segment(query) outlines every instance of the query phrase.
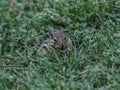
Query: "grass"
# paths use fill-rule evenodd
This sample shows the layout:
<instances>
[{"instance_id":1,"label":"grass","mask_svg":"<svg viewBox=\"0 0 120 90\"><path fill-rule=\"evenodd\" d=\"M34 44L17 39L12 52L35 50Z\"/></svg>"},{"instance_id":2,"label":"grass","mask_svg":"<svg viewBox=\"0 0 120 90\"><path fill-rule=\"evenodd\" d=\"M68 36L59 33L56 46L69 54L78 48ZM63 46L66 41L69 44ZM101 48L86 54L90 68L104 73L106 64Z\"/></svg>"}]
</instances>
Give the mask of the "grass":
<instances>
[{"instance_id":1,"label":"grass","mask_svg":"<svg viewBox=\"0 0 120 90\"><path fill-rule=\"evenodd\" d=\"M8 13L9 6L8 8L7 0L0 0L0 89L3 90L54 90L52 89L59 90L116 90L120 90L120 12L120 1L110 0L100 0L102 1L96 0L36 0L32 3L29 2L29 0L17 0L16 5L12 7ZM56 31L62 29L60 28L64 28L66 35L72 39L73 43L73 49L70 56L68 57L65 56L60 58L54 53L51 55L46 55L42 57L38 56L37 53L39 46L43 41L49 37L48 31Z\"/></svg>"}]
</instances>

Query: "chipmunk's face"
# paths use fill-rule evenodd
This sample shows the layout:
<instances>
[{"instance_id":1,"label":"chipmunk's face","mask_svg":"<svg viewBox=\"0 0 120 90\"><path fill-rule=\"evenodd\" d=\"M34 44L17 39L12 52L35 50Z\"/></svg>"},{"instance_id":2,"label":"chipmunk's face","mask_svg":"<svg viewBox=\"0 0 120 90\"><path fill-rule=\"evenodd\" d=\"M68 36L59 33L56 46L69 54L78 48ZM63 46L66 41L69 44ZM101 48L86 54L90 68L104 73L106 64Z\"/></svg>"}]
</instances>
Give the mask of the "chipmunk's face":
<instances>
[{"instance_id":1,"label":"chipmunk's face","mask_svg":"<svg viewBox=\"0 0 120 90\"><path fill-rule=\"evenodd\" d=\"M51 40L54 40L55 44L55 47L60 49L63 50L64 50L65 47L64 46L65 42L66 44L67 39L65 35L63 30L55 32L50 32Z\"/></svg>"}]
</instances>

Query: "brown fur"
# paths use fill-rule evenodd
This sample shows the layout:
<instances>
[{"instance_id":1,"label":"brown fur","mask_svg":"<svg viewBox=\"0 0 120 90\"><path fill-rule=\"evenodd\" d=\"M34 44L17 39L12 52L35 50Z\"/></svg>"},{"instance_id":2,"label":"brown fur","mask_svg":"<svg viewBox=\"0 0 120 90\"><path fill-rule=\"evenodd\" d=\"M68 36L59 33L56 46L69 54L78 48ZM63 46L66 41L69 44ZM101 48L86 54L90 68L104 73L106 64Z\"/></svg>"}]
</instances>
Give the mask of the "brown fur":
<instances>
[{"instance_id":1,"label":"brown fur","mask_svg":"<svg viewBox=\"0 0 120 90\"><path fill-rule=\"evenodd\" d=\"M47 54L51 53L52 50L50 49L53 47L58 50L61 50L65 52L66 53L68 53L70 50L69 46L72 45L72 42L70 38L66 37L66 36L63 30L55 32L50 32L50 39L45 40L40 47L39 52L40 56L42 54ZM59 54L60 56L60 53Z\"/></svg>"}]
</instances>

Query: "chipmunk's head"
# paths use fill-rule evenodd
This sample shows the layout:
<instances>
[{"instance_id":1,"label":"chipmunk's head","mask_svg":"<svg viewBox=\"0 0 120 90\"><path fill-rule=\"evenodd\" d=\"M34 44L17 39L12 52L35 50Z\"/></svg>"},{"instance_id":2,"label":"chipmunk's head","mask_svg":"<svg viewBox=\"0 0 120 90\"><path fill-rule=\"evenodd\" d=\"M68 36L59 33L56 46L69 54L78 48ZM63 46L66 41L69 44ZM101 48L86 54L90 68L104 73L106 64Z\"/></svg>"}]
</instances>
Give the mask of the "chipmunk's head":
<instances>
[{"instance_id":1,"label":"chipmunk's head","mask_svg":"<svg viewBox=\"0 0 120 90\"><path fill-rule=\"evenodd\" d=\"M60 49L63 50L64 50L65 46L64 48L64 45L67 41L67 37L65 35L64 31L62 30L55 32L50 32L50 37L52 41L53 39L55 43L55 47Z\"/></svg>"}]
</instances>

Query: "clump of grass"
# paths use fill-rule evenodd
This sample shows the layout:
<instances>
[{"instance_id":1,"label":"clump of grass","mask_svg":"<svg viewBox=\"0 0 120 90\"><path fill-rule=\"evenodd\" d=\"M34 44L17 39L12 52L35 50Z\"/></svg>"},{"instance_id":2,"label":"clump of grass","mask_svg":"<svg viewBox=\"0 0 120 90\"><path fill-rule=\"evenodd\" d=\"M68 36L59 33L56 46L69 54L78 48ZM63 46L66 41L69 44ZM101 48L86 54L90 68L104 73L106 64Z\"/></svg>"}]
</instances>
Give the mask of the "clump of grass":
<instances>
[{"instance_id":1,"label":"clump of grass","mask_svg":"<svg viewBox=\"0 0 120 90\"><path fill-rule=\"evenodd\" d=\"M1 21L0 28L0 89L4 90L7 89L16 89L20 90L33 89L60 89L71 90L71 89L75 90L77 89L86 90L99 89L97 90L106 89L112 89L117 90L120 88L119 83L120 85L120 59L120 43L119 45L120 39L120 13L119 15L120 10L119 5L120 7L120 2L113 0L110 1L106 0L101 0L101 2L92 0L86 0L88 1L80 0L35 0L32 4L27 0L25 1L17 0L15 9L13 8L9 13L8 10L9 8L6 0L0 0L0 23ZM40 44L49 37L48 30L55 31L61 29L59 28L64 28L66 35L70 37L73 42L73 48L69 57L63 56L65 57L57 57L56 52L51 55L46 55L41 57L36 54Z\"/></svg>"}]
</instances>

